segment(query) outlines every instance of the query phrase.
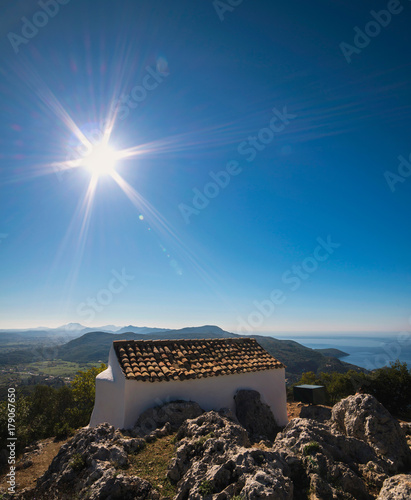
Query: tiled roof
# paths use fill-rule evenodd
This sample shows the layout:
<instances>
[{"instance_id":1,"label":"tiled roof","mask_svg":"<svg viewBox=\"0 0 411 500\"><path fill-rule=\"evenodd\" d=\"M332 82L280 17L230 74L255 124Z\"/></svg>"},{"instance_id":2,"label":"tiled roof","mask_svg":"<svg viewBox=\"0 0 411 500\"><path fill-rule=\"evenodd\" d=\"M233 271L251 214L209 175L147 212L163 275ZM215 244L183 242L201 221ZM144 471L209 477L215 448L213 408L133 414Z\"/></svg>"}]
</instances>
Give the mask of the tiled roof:
<instances>
[{"instance_id":1,"label":"tiled roof","mask_svg":"<svg viewBox=\"0 0 411 500\"><path fill-rule=\"evenodd\" d=\"M145 341L127 340L113 341L118 360L126 378L149 382L194 379L215 376L260 371L285 367L284 365L273 357L258 344L255 339L247 338L236 339L230 338L228 339L172 340L149 340Z\"/></svg>"}]
</instances>

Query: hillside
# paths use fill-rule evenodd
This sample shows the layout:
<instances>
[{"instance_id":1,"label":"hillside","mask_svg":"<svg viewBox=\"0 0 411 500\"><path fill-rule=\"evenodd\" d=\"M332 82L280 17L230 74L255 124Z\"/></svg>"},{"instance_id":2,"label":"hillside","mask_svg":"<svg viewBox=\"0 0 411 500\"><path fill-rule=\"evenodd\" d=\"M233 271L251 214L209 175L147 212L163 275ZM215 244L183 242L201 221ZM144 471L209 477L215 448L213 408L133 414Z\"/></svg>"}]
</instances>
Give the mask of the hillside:
<instances>
[{"instance_id":1,"label":"hillside","mask_svg":"<svg viewBox=\"0 0 411 500\"><path fill-rule=\"evenodd\" d=\"M6 366L30 364L36 361L59 360L81 364L102 362L107 363L111 344L115 340L180 339L218 338L235 338L240 336L213 325L207 325L198 327L188 327L177 330L150 329L148 333L136 333L135 331L119 333L100 331L87 332L63 344L61 340L53 344L51 349L44 349L45 344L37 337L37 343L32 339L30 344L27 337L14 337L14 344L4 345L0 354L0 365ZM289 383L296 382L304 372L311 371L317 373L334 371L343 373L351 369L359 371L366 371L353 365L341 361L338 357L342 352L335 349L315 350L304 346L292 340L281 340L271 337L256 335L248 335L254 338L272 355L286 365L286 375ZM146 331L146 327L130 327L134 330Z\"/></svg>"},{"instance_id":2,"label":"hillside","mask_svg":"<svg viewBox=\"0 0 411 500\"><path fill-rule=\"evenodd\" d=\"M326 356L337 358L341 358L344 357L349 356L349 354L345 352L335 348L323 348L321 349L313 349L316 351Z\"/></svg>"},{"instance_id":3,"label":"hillside","mask_svg":"<svg viewBox=\"0 0 411 500\"><path fill-rule=\"evenodd\" d=\"M219 338L240 337L240 336L223 330L216 326L203 326L201 327L191 327L163 332L147 334L125 333L120 335L101 332L88 333L67 343L59 348L58 355L59 359L81 363L92 362L107 362L110 348L113 340L176 339ZM322 371L328 372L333 371L344 373L350 369L363 370L355 366L345 363L333 357L329 357L291 340L280 340L270 337L255 335L250 335L271 354L286 365L286 375L290 382L297 381L304 372L311 371L318 373Z\"/></svg>"},{"instance_id":4,"label":"hillside","mask_svg":"<svg viewBox=\"0 0 411 500\"><path fill-rule=\"evenodd\" d=\"M60 347L58 355L60 359L67 361L77 360L77 362L107 362L110 348L114 340L136 340L159 339L180 339L184 338L188 339L205 338L222 338L236 336L215 326L205 326L201 327L191 327L175 330L146 334L141 334L130 332L119 334L115 333L95 332L87 333L82 336L67 343Z\"/></svg>"}]
</instances>

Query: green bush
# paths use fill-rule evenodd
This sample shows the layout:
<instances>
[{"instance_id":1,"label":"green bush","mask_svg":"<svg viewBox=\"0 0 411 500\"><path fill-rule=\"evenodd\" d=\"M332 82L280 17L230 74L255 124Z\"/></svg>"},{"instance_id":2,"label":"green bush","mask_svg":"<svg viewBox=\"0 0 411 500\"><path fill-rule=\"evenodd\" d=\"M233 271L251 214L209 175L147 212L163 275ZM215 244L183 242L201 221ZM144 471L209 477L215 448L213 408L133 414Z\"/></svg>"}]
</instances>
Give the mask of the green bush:
<instances>
[{"instance_id":1,"label":"green bush","mask_svg":"<svg viewBox=\"0 0 411 500\"><path fill-rule=\"evenodd\" d=\"M54 428L54 432L55 436L58 440L63 439L65 439L73 435L75 431L71 428L67 422L62 422L64 423L57 423Z\"/></svg>"},{"instance_id":2,"label":"green bush","mask_svg":"<svg viewBox=\"0 0 411 500\"><path fill-rule=\"evenodd\" d=\"M315 454L316 453L320 450L320 446L318 442L314 441L312 441L303 447L303 454L306 456Z\"/></svg>"},{"instance_id":3,"label":"green bush","mask_svg":"<svg viewBox=\"0 0 411 500\"><path fill-rule=\"evenodd\" d=\"M88 425L94 405L95 393L95 376L107 367L103 363L98 369L94 367L86 371L80 371L70 385L58 388L42 385L37 385L32 393L26 397L17 391L15 404L16 412L16 440L17 454L21 452L27 445L34 441L50 437L66 438L73 434L74 429ZM7 425L7 401L2 401L0 405L0 447L3 449L7 443L8 432Z\"/></svg>"},{"instance_id":4,"label":"green bush","mask_svg":"<svg viewBox=\"0 0 411 500\"><path fill-rule=\"evenodd\" d=\"M406 412L410 409L411 401L411 374L407 367L407 363L402 363L398 360L387 367L380 368L371 373L367 387L367 392L375 396L378 401L382 404L392 413L397 414Z\"/></svg>"},{"instance_id":5,"label":"green bush","mask_svg":"<svg viewBox=\"0 0 411 500\"><path fill-rule=\"evenodd\" d=\"M85 468L86 464L84 457L80 454L79 453L75 453L72 458L69 464L70 467L77 472L81 471Z\"/></svg>"},{"instance_id":6,"label":"green bush","mask_svg":"<svg viewBox=\"0 0 411 500\"><path fill-rule=\"evenodd\" d=\"M208 480L203 480L200 484L198 488L199 493L204 496L205 496L209 495L213 493L214 489L212 482Z\"/></svg>"},{"instance_id":7,"label":"green bush","mask_svg":"<svg viewBox=\"0 0 411 500\"><path fill-rule=\"evenodd\" d=\"M306 384L313 385L323 385L326 389L327 404L333 405L344 398L359 391L365 393L371 394L393 414L397 416L411 411L411 373L406 364L397 360L389 366L378 369L370 373L358 372L351 370L345 373L321 373L317 375L313 372L308 372L304 373L300 380L296 385Z\"/></svg>"}]
</instances>

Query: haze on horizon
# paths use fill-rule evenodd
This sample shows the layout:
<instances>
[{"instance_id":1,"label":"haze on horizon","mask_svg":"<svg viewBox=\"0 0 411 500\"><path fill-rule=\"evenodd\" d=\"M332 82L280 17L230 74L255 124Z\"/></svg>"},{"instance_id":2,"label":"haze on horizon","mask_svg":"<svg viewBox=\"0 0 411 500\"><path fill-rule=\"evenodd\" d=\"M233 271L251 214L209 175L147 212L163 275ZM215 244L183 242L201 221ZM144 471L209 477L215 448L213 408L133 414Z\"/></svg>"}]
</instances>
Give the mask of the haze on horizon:
<instances>
[{"instance_id":1,"label":"haze on horizon","mask_svg":"<svg viewBox=\"0 0 411 500\"><path fill-rule=\"evenodd\" d=\"M8 34L25 35L24 19L35 20L40 4L24 2L5 6L1 23L0 52L2 60L0 159L1 163L0 200L1 328L56 327L71 322L90 327L112 324L175 328L210 324L237 333L354 332L395 332L411 330L411 237L409 226L411 179L411 150L409 130L411 67L409 56L409 2L401 1L397 12L358 48L358 29L369 32L387 2L372 6L321 0L315 9L306 2L244 2L221 13L211 1L198 4L185 0L167 6L159 0L124 1L119 8L104 0L96 4L72 2L60 6L58 13L17 47Z\"/></svg>"}]
</instances>

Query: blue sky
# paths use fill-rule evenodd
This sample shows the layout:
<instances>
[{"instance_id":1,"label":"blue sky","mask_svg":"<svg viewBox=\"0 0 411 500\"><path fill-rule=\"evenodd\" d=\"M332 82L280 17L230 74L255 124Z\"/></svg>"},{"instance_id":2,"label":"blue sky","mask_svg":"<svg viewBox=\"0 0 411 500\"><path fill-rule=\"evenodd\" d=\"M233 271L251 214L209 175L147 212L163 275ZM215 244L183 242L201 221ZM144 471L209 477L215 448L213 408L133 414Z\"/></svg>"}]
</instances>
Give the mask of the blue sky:
<instances>
[{"instance_id":1,"label":"blue sky","mask_svg":"<svg viewBox=\"0 0 411 500\"><path fill-rule=\"evenodd\" d=\"M411 315L410 154L411 67L409 54L411 2L317 2L315 8L305 1L279 2L211 2L141 0L120 2L67 0L63 3L18 1L5 5L0 23L1 78L0 189L1 328L54 326L73 321L93 327L109 323L175 327L212 324L237 332L370 331L407 331ZM110 147L120 152L114 175L94 176L82 165L81 142L96 146L98 132L108 134Z\"/></svg>"}]
</instances>

